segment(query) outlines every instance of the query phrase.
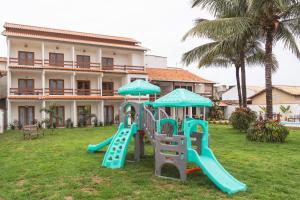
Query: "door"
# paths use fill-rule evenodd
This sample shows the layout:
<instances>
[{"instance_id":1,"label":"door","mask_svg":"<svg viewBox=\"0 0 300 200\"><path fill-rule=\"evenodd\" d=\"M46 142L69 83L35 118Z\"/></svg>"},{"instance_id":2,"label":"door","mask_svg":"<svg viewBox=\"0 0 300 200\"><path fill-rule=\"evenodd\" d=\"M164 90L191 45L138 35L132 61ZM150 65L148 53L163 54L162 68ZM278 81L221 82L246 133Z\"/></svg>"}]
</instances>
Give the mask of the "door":
<instances>
[{"instance_id":1,"label":"door","mask_svg":"<svg viewBox=\"0 0 300 200\"><path fill-rule=\"evenodd\" d=\"M63 67L64 65L64 54L62 53L49 53L49 65L52 66L58 66Z\"/></svg>"},{"instance_id":2,"label":"door","mask_svg":"<svg viewBox=\"0 0 300 200\"><path fill-rule=\"evenodd\" d=\"M114 123L114 107L111 105L108 105L104 106L104 121L105 125L110 125Z\"/></svg>"},{"instance_id":3,"label":"door","mask_svg":"<svg viewBox=\"0 0 300 200\"><path fill-rule=\"evenodd\" d=\"M114 96L114 86L113 82L103 82L102 85L102 91L103 89L102 94L104 96Z\"/></svg>"},{"instance_id":4,"label":"door","mask_svg":"<svg viewBox=\"0 0 300 200\"><path fill-rule=\"evenodd\" d=\"M29 65L33 66L34 64L34 52L19 51L18 54L18 64L21 65Z\"/></svg>"},{"instance_id":5,"label":"door","mask_svg":"<svg viewBox=\"0 0 300 200\"><path fill-rule=\"evenodd\" d=\"M77 66L80 68L90 68L90 56L82 55L77 55Z\"/></svg>"},{"instance_id":6,"label":"door","mask_svg":"<svg viewBox=\"0 0 300 200\"><path fill-rule=\"evenodd\" d=\"M34 80L32 79L18 79L18 94L21 95L33 95L34 93Z\"/></svg>"},{"instance_id":7,"label":"door","mask_svg":"<svg viewBox=\"0 0 300 200\"><path fill-rule=\"evenodd\" d=\"M34 122L34 106L20 106L18 107L19 115L19 123L21 126L28 125L32 125Z\"/></svg>"},{"instance_id":8,"label":"door","mask_svg":"<svg viewBox=\"0 0 300 200\"><path fill-rule=\"evenodd\" d=\"M105 70L113 70L114 61L113 58L103 57L102 57L101 61L102 59L102 68Z\"/></svg>"},{"instance_id":9,"label":"door","mask_svg":"<svg viewBox=\"0 0 300 200\"><path fill-rule=\"evenodd\" d=\"M79 80L81 81L77 81L77 94L80 95L90 95L90 81L83 81Z\"/></svg>"},{"instance_id":10,"label":"door","mask_svg":"<svg viewBox=\"0 0 300 200\"><path fill-rule=\"evenodd\" d=\"M63 127L64 125L65 118L65 114L64 110L65 112L64 106L56 106L54 110L54 117L52 113L50 116L50 120L52 124L52 121L56 126L57 127Z\"/></svg>"},{"instance_id":11,"label":"door","mask_svg":"<svg viewBox=\"0 0 300 200\"><path fill-rule=\"evenodd\" d=\"M63 95L64 93L64 80L58 79L50 79L49 82L49 94L52 95Z\"/></svg>"}]
</instances>

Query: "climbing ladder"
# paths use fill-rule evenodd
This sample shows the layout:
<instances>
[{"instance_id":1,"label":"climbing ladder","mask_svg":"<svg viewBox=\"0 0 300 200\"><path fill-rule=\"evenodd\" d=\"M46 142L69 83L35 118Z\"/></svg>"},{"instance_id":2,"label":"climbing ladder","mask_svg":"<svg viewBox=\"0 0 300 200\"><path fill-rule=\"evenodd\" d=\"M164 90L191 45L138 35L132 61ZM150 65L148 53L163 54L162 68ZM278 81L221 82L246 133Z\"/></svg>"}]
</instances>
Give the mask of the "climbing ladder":
<instances>
[{"instance_id":1,"label":"climbing ladder","mask_svg":"<svg viewBox=\"0 0 300 200\"><path fill-rule=\"evenodd\" d=\"M124 164L127 152L128 146L130 142L132 137L137 131L137 124L132 124L130 128L124 128L124 124L122 122L119 127L118 131L115 135L104 157L102 164L102 166L109 168L115 169L116 168L120 168L124 166Z\"/></svg>"}]
</instances>

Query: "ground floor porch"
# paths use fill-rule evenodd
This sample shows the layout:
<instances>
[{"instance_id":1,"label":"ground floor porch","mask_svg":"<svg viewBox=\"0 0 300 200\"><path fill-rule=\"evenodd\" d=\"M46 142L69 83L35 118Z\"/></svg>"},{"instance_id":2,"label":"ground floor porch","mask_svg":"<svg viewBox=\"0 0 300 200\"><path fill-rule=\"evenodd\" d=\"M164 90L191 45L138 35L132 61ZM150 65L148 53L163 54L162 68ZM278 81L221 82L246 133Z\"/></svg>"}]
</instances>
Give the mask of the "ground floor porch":
<instances>
[{"instance_id":1,"label":"ground floor porch","mask_svg":"<svg viewBox=\"0 0 300 200\"><path fill-rule=\"evenodd\" d=\"M119 110L120 104L124 101L118 100L49 100L11 100L7 99L7 121L8 127L12 124L19 125L23 126L33 124L37 122L50 121L58 127L64 127L71 124L75 127L86 125L107 125L111 124L118 123Z\"/></svg>"}]
</instances>

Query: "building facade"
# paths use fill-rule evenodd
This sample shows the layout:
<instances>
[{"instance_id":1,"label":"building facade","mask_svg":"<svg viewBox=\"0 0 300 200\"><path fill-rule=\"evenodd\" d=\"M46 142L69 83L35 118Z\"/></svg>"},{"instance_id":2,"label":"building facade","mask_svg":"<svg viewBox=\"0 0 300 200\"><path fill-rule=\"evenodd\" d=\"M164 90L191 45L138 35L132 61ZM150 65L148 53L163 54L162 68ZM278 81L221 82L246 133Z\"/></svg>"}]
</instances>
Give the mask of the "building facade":
<instances>
[{"instance_id":1,"label":"building facade","mask_svg":"<svg viewBox=\"0 0 300 200\"><path fill-rule=\"evenodd\" d=\"M148 81L149 77L148 68L145 67L145 53L147 49L141 46L137 40L129 38L101 35L17 24L6 23L2 34L6 36L7 46L7 57L0 59L1 83L0 97L2 109L6 110L6 125L17 122L23 126L47 119L54 120L58 126L65 126L66 121L72 121L75 127L85 119L83 113L93 114L97 120L103 124L112 124L118 119L120 105L125 98L117 94L118 88L136 79L143 79ZM42 108L47 108L51 105L55 105L56 118L48 115ZM83 123L92 124L96 122L90 120ZM134 101L138 97L126 97ZM180 80L175 84L171 84L173 90ZM187 80L183 80L182 84L186 84ZM147 96L141 99L148 99ZM163 89L165 85L160 85Z\"/></svg>"}]
</instances>

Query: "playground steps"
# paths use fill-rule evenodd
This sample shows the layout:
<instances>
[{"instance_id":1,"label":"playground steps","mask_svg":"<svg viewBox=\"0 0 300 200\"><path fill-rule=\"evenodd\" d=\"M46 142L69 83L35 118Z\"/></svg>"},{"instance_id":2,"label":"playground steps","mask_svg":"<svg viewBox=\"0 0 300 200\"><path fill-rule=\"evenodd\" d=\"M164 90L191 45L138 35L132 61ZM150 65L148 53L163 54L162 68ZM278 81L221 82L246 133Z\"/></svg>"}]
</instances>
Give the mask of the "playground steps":
<instances>
[{"instance_id":1,"label":"playground steps","mask_svg":"<svg viewBox=\"0 0 300 200\"><path fill-rule=\"evenodd\" d=\"M109 168L115 169L116 168L120 168L124 166L124 164L127 152L128 146L131 140L132 136L136 133L137 129L137 125L136 124L132 124L131 128L124 128L124 127L123 123L121 123L118 131L113 138L109 147L104 157L102 164L102 166Z\"/></svg>"}]
</instances>

